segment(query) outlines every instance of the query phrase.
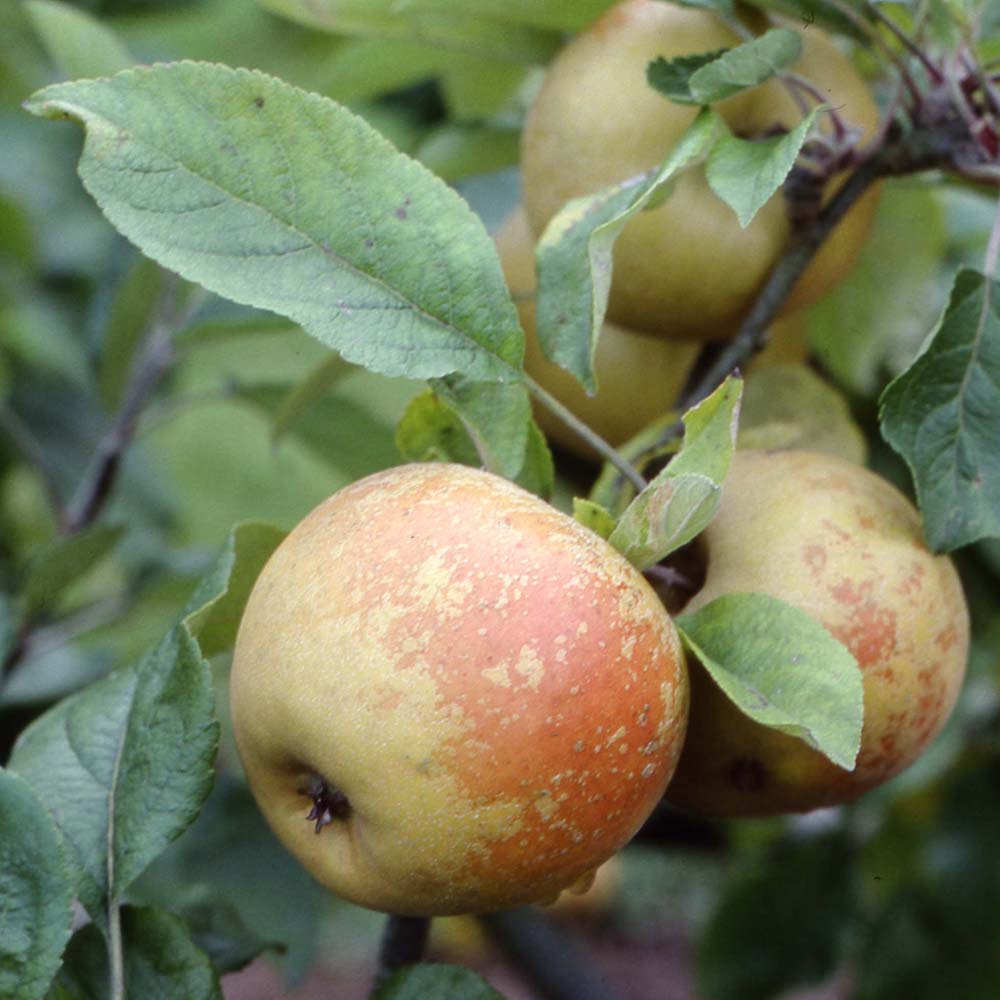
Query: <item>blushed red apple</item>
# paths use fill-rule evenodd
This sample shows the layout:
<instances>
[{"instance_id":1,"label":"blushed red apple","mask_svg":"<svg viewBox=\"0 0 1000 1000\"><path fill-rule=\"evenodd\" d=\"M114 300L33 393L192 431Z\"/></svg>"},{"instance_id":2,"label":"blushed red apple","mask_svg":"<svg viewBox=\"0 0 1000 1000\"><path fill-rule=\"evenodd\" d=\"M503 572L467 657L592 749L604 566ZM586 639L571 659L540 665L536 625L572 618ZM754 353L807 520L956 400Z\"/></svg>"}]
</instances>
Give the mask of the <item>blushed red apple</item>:
<instances>
[{"instance_id":1,"label":"blushed red apple","mask_svg":"<svg viewBox=\"0 0 1000 1000\"><path fill-rule=\"evenodd\" d=\"M675 765L686 724L688 693L683 656L672 621L643 577L600 537L537 498L497 476L456 465L426 464L399 467L361 480L333 495L304 519L273 554L253 589L238 634L231 680L234 733L253 793L275 833L321 883L358 904L399 914L436 915L486 911L550 898L584 877L631 838L661 796Z\"/></svg>"}]
</instances>

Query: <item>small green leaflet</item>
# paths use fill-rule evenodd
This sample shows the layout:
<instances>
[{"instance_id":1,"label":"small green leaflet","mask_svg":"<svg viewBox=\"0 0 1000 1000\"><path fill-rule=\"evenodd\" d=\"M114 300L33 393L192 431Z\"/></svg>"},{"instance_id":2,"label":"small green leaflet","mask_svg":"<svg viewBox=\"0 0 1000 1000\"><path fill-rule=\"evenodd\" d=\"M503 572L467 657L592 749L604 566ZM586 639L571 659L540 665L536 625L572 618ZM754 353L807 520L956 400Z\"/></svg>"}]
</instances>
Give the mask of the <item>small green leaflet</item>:
<instances>
[{"instance_id":1,"label":"small green leaflet","mask_svg":"<svg viewBox=\"0 0 1000 1000\"><path fill-rule=\"evenodd\" d=\"M589 499L574 497L573 502L573 515L575 520L589 528L605 540L609 539L616 526L616 519L605 507Z\"/></svg>"},{"instance_id":2,"label":"small green leaflet","mask_svg":"<svg viewBox=\"0 0 1000 1000\"><path fill-rule=\"evenodd\" d=\"M760 37L732 48L667 59L659 57L647 66L647 81L674 102L703 105L716 103L743 90L763 83L799 58L802 43L799 35L788 29L781 28L770 30Z\"/></svg>"},{"instance_id":3,"label":"small green leaflet","mask_svg":"<svg viewBox=\"0 0 1000 1000\"><path fill-rule=\"evenodd\" d=\"M669 464L633 501L622 515L608 541L640 570L656 563L697 536L707 526L718 509L722 486L735 450L742 382L739 378L729 377L708 397L684 415L684 439L681 449Z\"/></svg>"},{"instance_id":4,"label":"small green leaflet","mask_svg":"<svg viewBox=\"0 0 1000 1000\"><path fill-rule=\"evenodd\" d=\"M815 620L791 605L765 594L735 594L719 597L696 611L680 615L675 621L684 641L726 695L751 719L805 741L843 769L853 769L860 746L863 718L863 688L860 668L851 653Z\"/></svg>"},{"instance_id":5,"label":"small green leaflet","mask_svg":"<svg viewBox=\"0 0 1000 1000\"><path fill-rule=\"evenodd\" d=\"M698 103L707 104L718 102L747 88L759 85L795 61L801 53L802 40L796 32L783 28L775 28L757 38L724 52L719 58L694 71L690 78L689 85L692 96Z\"/></svg>"},{"instance_id":6,"label":"small green leaflet","mask_svg":"<svg viewBox=\"0 0 1000 1000\"><path fill-rule=\"evenodd\" d=\"M670 100L677 103L696 104L702 103L691 93L690 79L696 71L719 58L728 49L717 49L709 52L677 57L669 60L661 56L648 63L646 74L648 83Z\"/></svg>"},{"instance_id":7,"label":"small green leaflet","mask_svg":"<svg viewBox=\"0 0 1000 1000\"><path fill-rule=\"evenodd\" d=\"M1000 283L970 270L961 270L956 277L948 306L928 346L909 368L886 387L880 399L880 420L883 437L906 461L913 475L929 547L936 552L948 552L986 537L1000 537L1000 449L997 442L1000 425Z\"/></svg>"},{"instance_id":8,"label":"small green leaflet","mask_svg":"<svg viewBox=\"0 0 1000 1000\"><path fill-rule=\"evenodd\" d=\"M536 249L536 262L539 281L536 301L539 338L546 356L576 376L590 393L597 391L593 365L597 341L606 310L611 277L613 244L628 220L652 201L680 170L705 153L720 131L721 119L709 110L700 113L660 168L586 197L571 201L550 221Z\"/></svg>"},{"instance_id":9,"label":"small green leaflet","mask_svg":"<svg viewBox=\"0 0 1000 1000\"><path fill-rule=\"evenodd\" d=\"M755 141L744 140L730 134L723 135L709 153L706 165L706 177L713 191L734 210L742 227L748 226L756 214L779 189L791 170L821 108L814 108L786 135Z\"/></svg>"},{"instance_id":10,"label":"small green leaflet","mask_svg":"<svg viewBox=\"0 0 1000 1000\"><path fill-rule=\"evenodd\" d=\"M30 0L23 6L50 57L65 77L85 77L108 76L132 65L135 61L123 43L109 27L85 12L69 4L51 0Z\"/></svg>"}]
</instances>

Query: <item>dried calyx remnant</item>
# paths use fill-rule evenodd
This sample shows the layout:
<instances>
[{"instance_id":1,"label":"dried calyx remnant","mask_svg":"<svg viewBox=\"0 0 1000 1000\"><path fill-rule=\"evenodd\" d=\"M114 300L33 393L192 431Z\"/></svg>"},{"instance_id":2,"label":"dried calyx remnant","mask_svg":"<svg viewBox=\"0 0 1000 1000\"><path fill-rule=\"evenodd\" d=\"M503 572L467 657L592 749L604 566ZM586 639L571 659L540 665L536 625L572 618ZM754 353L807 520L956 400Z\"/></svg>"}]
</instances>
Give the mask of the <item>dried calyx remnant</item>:
<instances>
[{"instance_id":1,"label":"dried calyx remnant","mask_svg":"<svg viewBox=\"0 0 1000 1000\"><path fill-rule=\"evenodd\" d=\"M315 831L318 835L324 826L338 819L346 819L351 811L349 800L340 790L332 786L323 777L313 774L298 790L299 794L310 797L313 805L306 817L307 821L315 823Z\"/></svg>"}]
</instances>

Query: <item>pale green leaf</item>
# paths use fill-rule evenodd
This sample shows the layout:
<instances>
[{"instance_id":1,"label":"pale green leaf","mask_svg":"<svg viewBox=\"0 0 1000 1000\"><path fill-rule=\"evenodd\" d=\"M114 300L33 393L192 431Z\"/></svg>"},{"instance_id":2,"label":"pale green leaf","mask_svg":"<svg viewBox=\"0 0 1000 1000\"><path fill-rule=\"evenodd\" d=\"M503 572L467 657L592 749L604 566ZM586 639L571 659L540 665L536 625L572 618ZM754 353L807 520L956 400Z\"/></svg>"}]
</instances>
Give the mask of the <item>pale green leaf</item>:
<instances>
[{"instance_id":1,"label":"pale green leaf","mask_svg":"<svg viewBox=\"0 0 1000 1000\"><path fill-rule=\"evenodd\" d=\"M538 275L537 308L538 335L547 357L573 373L591 393L597 389L593 368L594 353L606 310L611 277L613 244L628 220L662 192L679 171L703 154L715 140L722 126L720 117L706 110L695 119L660 168L592 195L570 201L549 223L535 251Z\"/></svg>"},{"instance_id":2,"label":"pale green leaf","mask_svg":"<svg viewBox=\"0 0 1000 1000\"><path fill-rule=\"evenodd\" d=\"M793 606L764 594L732 594L717 598L696 611L681 615L675 620L684 641L718 685L740 710L756 721L805 741L842 768L852 770L859 750L863 719L863 690L861 670L851 653L815 620Z\"/></svg>"},{"instance_id":3,"label":"pale green leaf","mask_svg":"<svg viewBox=\"0 0 1000 1000\"><path fill-rule=\"evenodd\" d=\"M802 41L797 33L786 28L775 28L752 40L728 50L716 59L693 72L689 81L690 94L700 103L709 104L720 101L744 89L758 85L795 61L801 53Z\"/></svg>"},{"instance_id":4,"label":"pale green leaf","mask_svg":"<svg viewBox=\"0 0 1000 1000\"><path fill-rule=\"evenodd\" d=\"M681 449L667 466L627 507L609 538L609 542L640 570L653 565L694 538L707 526L718 509L722 486L735 450L742 386L740 379L730 377L711 395L684 415L684 437Z\"/></svg>"},{"instance_id":5,"label":"pale green leaf","mask_svg":"<svg viewBox=\"0 0 1000 1000\"><path fill-rule=\"evenodd\" d=\"M721 137L709 154L706 165L706 178L713 191L732 208L744 228L779 189L792 169L820 109L814 108L787 134L772 138L750 141L728 134Z\"/></svg>"},{"instance_id":6,"label":"pale green leaf","mask_svg":"<svg viewBox=\"0 0 1000 1000\"><path fill-rule=\"evenodd\" d=\"M79 119L87 133L79 170L85 185L113 224L156 261L228 298L286 315L347 359L383 373L425 378L459 372L480 380L516 379L524 342L491 239L464 201L424 168L399 152L357 116L334 103L257 72L199 63L174 63L127 71L107 80L56 85L34 94L25 107L44 117Z\"/></svg>"}]
</instances>

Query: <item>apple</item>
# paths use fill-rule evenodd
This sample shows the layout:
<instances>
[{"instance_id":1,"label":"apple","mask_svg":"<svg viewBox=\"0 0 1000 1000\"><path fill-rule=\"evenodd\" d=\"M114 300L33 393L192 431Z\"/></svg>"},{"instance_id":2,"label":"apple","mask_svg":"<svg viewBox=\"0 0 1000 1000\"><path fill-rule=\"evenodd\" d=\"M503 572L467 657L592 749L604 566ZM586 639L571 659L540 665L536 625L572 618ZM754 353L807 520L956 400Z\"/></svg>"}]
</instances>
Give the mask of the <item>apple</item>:
<instances>
[{"instance_id":1,"label":"apple","mask_svg":"<svg viewBox=\"0 0 1000 1000\"><path fill-rule=\"evenodd\" d=\"M688 689L682 650L671 619L641 574L601 538L536 497L492 474L450 464L413 464L378 473L340 490L308 515L276 550L253 587L238 633L231 682L234 734L251 789L276 835L320 883L360 905L403 915L442 915L487 911L551 898L580 880L629 840L659 800L675 766L686 725Z\"/></svg>"},{"instance_id":2,"label":"apple","mask_svg":"<svg viewBox=\"0 0 1000 1000\"><path fill-rule=\"evenodd\" d=\"M699 109L669 101L649 86L644 73L650 60L703 53L737 45L741 39L721 18L707 11L678 6L658 0L628 0L615 6L569 43L555 59L527 116L522 138L521 161L524 205L536 236L567 201L624 180L662 163ZM743 230L732 210L713 193L700 166L682 172L664 203L631 219L616 242L608 318L629 328L675 338L720 339L732 336L787 240L790 225L780 191ZM809 79L846 121L868 137L876 127L879 112L863 80L833 42L814 26L798 29L804 50L792 70ZM849 271L869 230L878 195L873 188L845 215L793 289L784 309L793 311L821 297ZM715 106L735 134L746 137L796 125L802 113L785 86L774 78Z\"/></svg>"},{"instance_id":3,"label":"apple","mask_svg":"<svg viewBox=\"0 0 1000 1000\"><path fill-rule=\"evenodd\" d=\"M846 802L894 777L918 758L942 728L956 700L965 669L969 636L968 613L959 579L949 558L932 555L924 544L919 513L891 484L864 468L832 455L797 451L769 452L738 452L724 487L720 510L700 539L707 573L703 585L684 610L694 610L727 593L764 593L793 604L817 620L855 655L863 674L864 718L860 752L853 771L842 769L800 740L754 722L737 709L696 662L691 664L691 711L688 737L667 799L676 806L696 813L724 816L757 816L801 811Z\"/></svg>"}]
</instances>

